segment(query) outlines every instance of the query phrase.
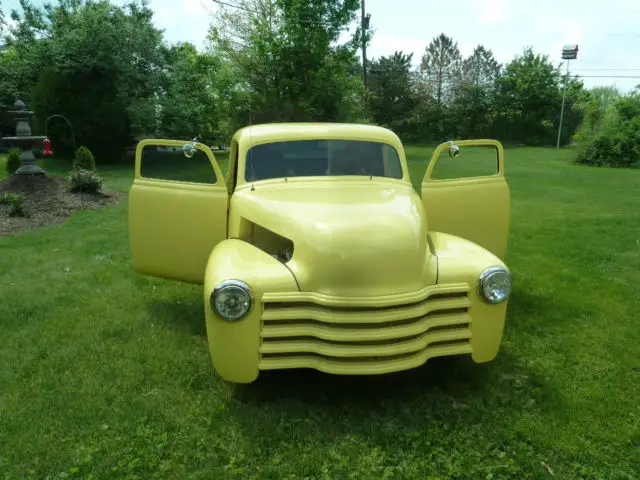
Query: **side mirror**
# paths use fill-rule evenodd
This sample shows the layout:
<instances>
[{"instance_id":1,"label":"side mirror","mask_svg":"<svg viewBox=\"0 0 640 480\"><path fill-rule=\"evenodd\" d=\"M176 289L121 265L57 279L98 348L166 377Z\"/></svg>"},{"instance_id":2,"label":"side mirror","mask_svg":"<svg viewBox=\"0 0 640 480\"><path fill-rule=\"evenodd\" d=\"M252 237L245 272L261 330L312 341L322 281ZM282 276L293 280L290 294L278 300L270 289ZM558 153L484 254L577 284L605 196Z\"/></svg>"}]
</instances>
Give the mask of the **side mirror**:
<instances>
[{"instance_id":1,"label":"side mirror","mask_svg":"<svg viewBox=\"0 0 640 480\"><path fill-rule=\"evenodd\" d=\"M449 141L449 147L448 151L450 158L454 158L458 156L460 152L460 147L453 143L453 141Z\"/></svg>"},{"instance_id":2,"label":"side mirror","mask_svg":"<svg viewBox=\"0 0 640 480\"><path fill-rule=\"evenodd\" d=\"M186 158L192 158L196 152L197 151L197 147L193 144L192 143L188 143L184 145L182 150Z\"/></svg>"}]
</instances>

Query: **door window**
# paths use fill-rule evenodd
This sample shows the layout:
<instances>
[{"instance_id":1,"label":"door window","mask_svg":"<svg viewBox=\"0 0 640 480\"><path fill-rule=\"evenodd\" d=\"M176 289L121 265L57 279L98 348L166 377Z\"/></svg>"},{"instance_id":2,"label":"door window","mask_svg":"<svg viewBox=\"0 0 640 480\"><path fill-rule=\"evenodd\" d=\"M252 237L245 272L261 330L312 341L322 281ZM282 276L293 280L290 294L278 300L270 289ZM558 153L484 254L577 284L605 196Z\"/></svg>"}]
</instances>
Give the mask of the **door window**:
<instances>
[{"instance_id":1,"label":"door window","mask_svg":"<svg viewBox=\"0 0 640 480\"><path fill-rule=\"evenodd\" d=\"M492 176L498 174L499 162L498 151L496 147L492 145L484 145L474 146L463 146L459 147L458 153L454 158L445 151L443 151L437 160L431 175L431 179L436 180L459 179L464 178Z\"/></svg>"},{"instance_id":2,"label":"door window","mask_svg":"<svg viewBox=\"0 0 640 480\"><path fill-rule=\"evenodd\" d=\"M181 146L169 146L147 145L142 149L141 164L141 176L148 179L205 184L217 184L217 177L215 171L212 167L210 159L204 151L199 149L195 150L192 157L186 157Z\"/></svg>"}]
</instances>

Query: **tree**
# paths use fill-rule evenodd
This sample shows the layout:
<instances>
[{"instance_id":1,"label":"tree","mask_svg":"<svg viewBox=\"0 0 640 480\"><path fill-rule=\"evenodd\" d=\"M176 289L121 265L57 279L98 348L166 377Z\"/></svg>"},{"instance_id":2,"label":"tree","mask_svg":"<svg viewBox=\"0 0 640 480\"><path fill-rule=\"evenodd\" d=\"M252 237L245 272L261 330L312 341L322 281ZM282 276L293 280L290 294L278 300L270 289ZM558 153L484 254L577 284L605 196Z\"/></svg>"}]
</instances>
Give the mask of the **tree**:
<instances>
[{"instance_id":1,"label":"tree","mask_svg":"<svg viewBox=\"0 0 640 480\"><path fill-rule=\"evenodd\" d=\"M18 72L18 92L28 98L32 94L31 105L40 121L52 114L65 114L74 124L79 142L85 144L95 152L98 162L118 160L134 135L145 134L153 130L157 96L160 90L164 68L164 47L162 33L152 23L153 12L143 3L132 2L122 7L113 5L105 0L60 0L57 6L34 7L28 0L21 0L22 13L11 12L15 25L10 28L8 43L16 52ZM51 133L58 146L70 146L68 133L62 130L64 125L52 124Z\"/></svg>"},{"instance_id":2,"label":"tree","mask_svg":"<svg viewBox=\"0 0 640 480\"><path fill-rule=\"evenodd\" d=\"M357 0L321 0L311 3L304 0L237 0L232 7L221 7L210 31L211 50L227 60L239 83L237 88L246 95L247 102L234 112L236 117L247 118L252 122L317 120L322 121L342 121L356 118L362 114L362 81L351 74L357 48L358 33L344 43L339 43L340 37L354 19L359 4Z\"/></svg>"},{"instance_id":3,"label":"tree","mask_svg":"<svg viewBox=\"0 0 640 480\"><path fill-rule=\"evenodd\" d=\"M439 109L445 103L452 100L454 86L460 76L461 60L461 56L456 42L451 38L442 33L437 37L435 37L427 47L420 66L422 72Z\"/></svg>"},{"instance_id":4,"label":"tree","mask_svg":"<svg viewBox=\"0 0 640 480\"><path fill-rule=\"evenodd\" d=\"M531 48L526 48L523 53L512 60L505 68L498 84L498 97L496 101L496 106L499 113L496 127L501 139L532 144L552 144L558 123L561 102L560 79L559 67L555 67L549 60L548 56L535 54ZM567 108L572 108L568 103Z\"/></svg>"},{"instance_id":5,"label":"tree","mask_svg":"<svg viewBox=\"0 0 640 480\"><path fill-rule=\"evenodd\" d=\"M609 111L616 101L621 95L618 89L614 87L601 86L593 88L586 93L584 100L580 106L584 112L582 123L574 136L574 140L580 143L586 142L601 129L607 111Z\"/></svg>"},{"instance_id":6,"label":"tree","mask_svg":"<svg viewBox=\"0 0 640 480\"><path fill-rule=\"evenodd\" d=\"M441 34L432 40L425 50L420 66L420 75L417 89L422 100L418 113L419 120L417 124L421 132L428 132L431 139L439 141L454 136L458 128L456 120L450 111L455 95L455 91L461 72L461 58L456 42L445 34Z\"/></svg>"},{"instance_id":7,"label":"tree","mask_svg":"<svg viewBox=\"0 0 640 480\"><path fill-rule=\"evenodd\" d=\"M388 57L381 57L371 62L369 86L372 94L371 105L371 110L374 121L379 124L387 126L402 133L406 133L414 116L414 111L418 102L417 93L413 81L411 64L412 54L404 54L400 52L396 52Z\"/></svg>"},{"instance_id":8,"label":"tree","mask_svg":"<svg viewBox=\"0 0 640 480\"><path fill-rule=\"evenodd\" d=\"M462 62L461 73L461 81L471 84L478 87L494 88L500 74L501 65L495 59L491 50L487 50L484 46L478 45L474 50L472 54Z\"/></svg>"},{"instance_id":9,"label":"tree","mask_svg":"<svg viewBox=\"0 0 640 480\"><path fill-rule=\"evenodd\" d=\"M614 86L599 86L591 88L588 92L588 100L595 99L598 103L601 109L606 109L610 105L614 104L618 98L622 96L619 90Z\"/></svg>"},{"instance_id":10,"label":"tree","mask_svg":"<svg viewBox=\"0 0 640 480\"><path fill-rule=\"evenodd\" d=\"M2 17L2 32L5 45L0 55L0 100L4 108L12 107L15 100L19 99L29 102L32 87L38 79L39 69L46 54L43 49L45 42L43 31L45 23L43 10L33 7L29 1L19 0L25 22L16 10L12 10L10 17L13 24L10 28Z\"/></svg>"},{"instance_id":11,"label":"tree","mask_svg":"<svg viewBox=\"0 0 640 480\"><path fill-rule=\"evenodd\" d=\"M493 126L494 104L496 99L497 85L501 67L495 59L492 52L479 45L474 50L472 54L462 62L461 74L455 89L454 110L458 126L462 135L470 137L476 137L490 135Z\"/></svg>"},{"instance_id":12,"label":"tree","mask_svg":"<svg viewBox=\"0 0 640 480\"><path fill-rule=\"evenodd\" d=\"M160 107L158 131L161 136L168 138L177 138L190 139L196 136L202 141L210 143L216 126L215 101L213 88L215 80L214 75L218 63L216 58L209 54L200 54L192 44L184 43L169 48L168 57L168 66L166 91L159 101Z\"/></svg>"}]
</instances>

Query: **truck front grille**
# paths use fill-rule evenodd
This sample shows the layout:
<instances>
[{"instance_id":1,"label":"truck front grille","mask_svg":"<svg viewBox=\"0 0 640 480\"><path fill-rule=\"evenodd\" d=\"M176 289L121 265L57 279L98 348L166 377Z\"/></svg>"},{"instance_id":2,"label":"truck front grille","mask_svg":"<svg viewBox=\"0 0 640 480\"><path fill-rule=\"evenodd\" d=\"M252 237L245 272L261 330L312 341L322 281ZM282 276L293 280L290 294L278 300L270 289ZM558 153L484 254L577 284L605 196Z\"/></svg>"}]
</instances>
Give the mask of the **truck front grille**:
<instances>
[{"instance_id":1,"label":"truck front grille","mask_svg":"<svg viewBox=\"0 0 640 480\"><path fill-rule=\"evenodd\" d=\"M330 373L359 374L374 374L402 370L421 365L431 357L471 353L470 337L469 288L466 284L434 285L412 294L377 297L344 298L304 292L264 294L262 301L261 357L260 366L261 370L292 368L312 368Z\"/></svg>"}]
</instances>

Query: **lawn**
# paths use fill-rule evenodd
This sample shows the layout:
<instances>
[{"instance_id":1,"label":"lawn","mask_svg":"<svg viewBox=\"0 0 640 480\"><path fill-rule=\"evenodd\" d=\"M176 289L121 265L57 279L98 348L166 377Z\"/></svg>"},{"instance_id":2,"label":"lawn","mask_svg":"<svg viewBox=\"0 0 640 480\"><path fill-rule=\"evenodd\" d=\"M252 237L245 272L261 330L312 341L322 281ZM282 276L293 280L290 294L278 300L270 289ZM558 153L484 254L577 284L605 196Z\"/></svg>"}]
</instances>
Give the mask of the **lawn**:
<instances>
[{"instance_id":1,"label":"lawn","mask_svg":"<svg viewBox=\"0 0 640 480\"><path fill-rule=\"evenodd\" d=\"M631 479L640 477L640 294L640 171L579 167L569 164L570 150L520 148L506 150L506 172L512 195L512 226L507 262L514 274L515 290L509 306L504 342L496 361L478 366L466 358L436 359L420 369L381 377L339 377L304 371L264 373L255 384L234 387L215 375L206 345L201 287L144 277L133 273L128 243L126 202L104 210L75 213L64 225L0 239L0 478L271 478L516 479L535 478ZM414 184L418 184L432 147L407 147ZM132 169L101 167L108 187L126 190L131 181ZM44 161L45 168L58 174L66 170L64 161Z\"/></svg>"}]
</instances>

